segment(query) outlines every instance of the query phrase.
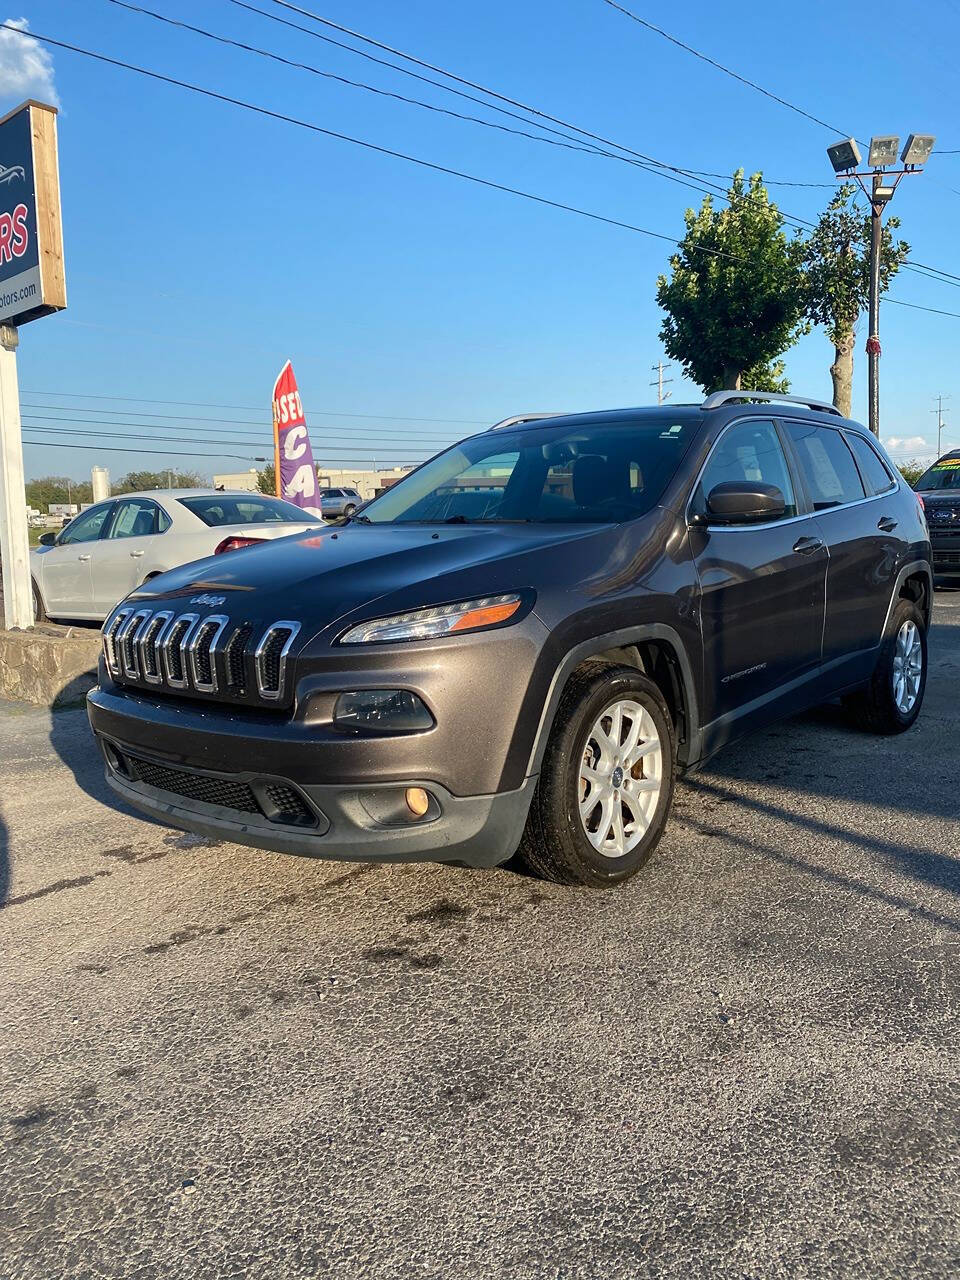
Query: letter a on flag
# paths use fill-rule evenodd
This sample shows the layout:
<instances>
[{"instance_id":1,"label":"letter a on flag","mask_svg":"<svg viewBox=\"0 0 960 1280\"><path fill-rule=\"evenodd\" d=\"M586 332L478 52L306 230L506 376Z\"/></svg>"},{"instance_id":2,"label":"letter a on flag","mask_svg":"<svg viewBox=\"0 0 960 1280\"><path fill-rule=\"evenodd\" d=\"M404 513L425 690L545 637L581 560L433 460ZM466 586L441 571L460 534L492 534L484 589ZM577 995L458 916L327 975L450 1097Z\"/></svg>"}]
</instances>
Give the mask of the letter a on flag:
<instances>
[{"instance_id":1,"label":"letter a on flag","mask_svg":"<svg viewBox=\"0 0 960 1280\"><path fill-rule=\"evenodd\" d=\"M321 509L317 491L316 473L302 405L291 363L287 360L274 385L272 406L274 430L276 495L319 517Z\"/></svg>"}]
</instances>

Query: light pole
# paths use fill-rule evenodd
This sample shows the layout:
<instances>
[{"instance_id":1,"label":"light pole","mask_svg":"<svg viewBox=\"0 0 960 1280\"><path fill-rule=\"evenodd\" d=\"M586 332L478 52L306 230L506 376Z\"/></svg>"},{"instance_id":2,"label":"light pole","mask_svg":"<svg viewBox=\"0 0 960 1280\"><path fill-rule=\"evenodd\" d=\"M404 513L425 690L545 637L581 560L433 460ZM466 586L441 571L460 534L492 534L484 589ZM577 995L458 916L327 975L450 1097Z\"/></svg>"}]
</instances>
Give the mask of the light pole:
<instances>
[{"instance_id":1,"label":"light pole","mask_svg":"<svg viewBox=\"0 0 960 1280\"><path fill-rule=\"evenodd\" d=\"M933 148L936 139L931 135L910 134L900 155L901 169L891 169L897 160L899 137L894 135L880 135L871 137L867 169L860 170L861 155L856 138L850 138L826 148L837 179L855 178L869 200L871 212L871 236L869 286L869 331L866 344L868 360L868 418L870 430L879 437L879 359L881 352L879 333L880 268L882 240L882 215L903 176L921 171ZM869 189L865 182L871 180Z\"/></svg>"}]
</instances>

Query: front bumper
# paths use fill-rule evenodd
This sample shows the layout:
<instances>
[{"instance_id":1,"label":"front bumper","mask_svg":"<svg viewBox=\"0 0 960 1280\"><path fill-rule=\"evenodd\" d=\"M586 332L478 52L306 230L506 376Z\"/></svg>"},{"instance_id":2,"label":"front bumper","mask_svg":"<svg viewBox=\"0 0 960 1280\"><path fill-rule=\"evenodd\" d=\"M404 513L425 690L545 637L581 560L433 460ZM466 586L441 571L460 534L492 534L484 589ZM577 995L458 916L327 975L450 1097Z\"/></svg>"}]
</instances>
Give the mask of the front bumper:
<instances>
[{"instance_id":1,"label":"front bumper","mask_svg":"<svg viewBox=\"0 0 960 1280\"><path fill-rule=\"evenodd\" d=\"M484 868L510 859L519 844L537 778L529 777L515 790L483 795L457 796L434 778L403 775L367 780L359 767L353 779L328 780L325 744L314 739L307 725L186 704L157 703L117 688L98 687L88 695L88 717L104 755L107 782L125 800L160 821L197 833L282 852L350 860L451 861ZM433 798L429 812L420 822L406 819L397 800L411 785L425 788ZM356 760L362 766L362 742Z\"/></svg>"}]
</instances>

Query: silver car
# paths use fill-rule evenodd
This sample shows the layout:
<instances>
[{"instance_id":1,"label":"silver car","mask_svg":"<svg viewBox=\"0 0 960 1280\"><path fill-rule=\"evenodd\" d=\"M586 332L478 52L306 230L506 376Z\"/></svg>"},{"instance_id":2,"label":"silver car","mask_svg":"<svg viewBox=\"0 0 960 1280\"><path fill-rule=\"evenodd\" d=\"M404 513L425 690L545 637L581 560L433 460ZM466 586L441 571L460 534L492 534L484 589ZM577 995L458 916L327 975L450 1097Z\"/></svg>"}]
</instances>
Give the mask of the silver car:
<instances>
[{"instance_id":1,"label":"silver car","mask_svg":"<svg viewBox=\"0 0 960 1280\"><path fill-rule=\"evenodd\" d=\"M323 522L292 504L260 493L219 491L207 489L178 489L125 494L97 504L72 519L59 533L45 533L31 555L35 615L38 621L46 617L102 621L118 602L147 579L167 570L204 557L254 543L302 532Z\"/></svg>"},{"instance_id":2,"label":"silver car","mask_svg":"<svg viewBox=\"0 0 960 1280\"><path fill-rule=\"evenodd\" d=\"M356 489L349 487L329 487L320 489L321 509L324 519L332 519L352 515L363 502L360 494Z\"/></svg>"}]
</instances>

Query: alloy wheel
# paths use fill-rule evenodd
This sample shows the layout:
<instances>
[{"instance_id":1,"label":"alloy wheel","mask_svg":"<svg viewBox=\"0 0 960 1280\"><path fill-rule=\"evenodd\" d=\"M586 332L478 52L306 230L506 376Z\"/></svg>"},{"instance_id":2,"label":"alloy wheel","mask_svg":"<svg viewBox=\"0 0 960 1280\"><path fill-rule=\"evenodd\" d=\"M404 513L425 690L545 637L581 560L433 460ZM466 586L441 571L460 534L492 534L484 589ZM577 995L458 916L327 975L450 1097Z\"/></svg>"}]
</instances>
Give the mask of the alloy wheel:
<instances>
[{"instance_id":1,"label":"alloy wheel","mask_svg":"<svg viewBox=\"0 0 960 1280\"><path fill-rule=\"evenodd\" d=\"M598 717L588 735L579 771L578 789L579 813L584 832L595 849L609 858L621 858L631 851L647 832L656 810L662 783L663 756L662 745L652 716L640 703L631 699L620 699L609 705Z\"/></svg>"},{"instance_id":2,"label":"alloy wheel","mask_svg":"<svg viewBox=\"0 0 960 1280\"><path fill-rule=\"evenodd\" d=\"M892 676L894 699L898 709L904 715L909 715L913 709L918 697L923 667L923 656L922 645L919 629L913 621L908 619L901 626L897 635L892 667Z\"/></svg>"}]
</instances>

